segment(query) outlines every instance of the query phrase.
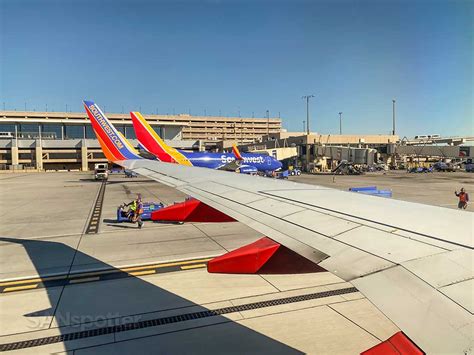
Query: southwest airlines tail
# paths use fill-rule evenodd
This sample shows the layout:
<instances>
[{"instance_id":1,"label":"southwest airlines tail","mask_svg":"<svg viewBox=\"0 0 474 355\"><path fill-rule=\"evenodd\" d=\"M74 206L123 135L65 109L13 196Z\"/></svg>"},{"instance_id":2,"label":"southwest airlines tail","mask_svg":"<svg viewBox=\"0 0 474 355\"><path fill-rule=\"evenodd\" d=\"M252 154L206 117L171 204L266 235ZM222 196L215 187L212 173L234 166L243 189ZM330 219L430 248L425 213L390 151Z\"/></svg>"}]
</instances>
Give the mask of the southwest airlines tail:
<instances>
[{"instance_id":1,"label":"southwest airlines tail","mask_svg":"<svg viewBox=\"0 0 474 355\"><path fill-rule=\"evenodd\" d=\"M140 144L148 151L156 156L160 160L164 162L176 163L182 165L192 166L192 164L185 155L176 149L167 145L159 136L139 112L130 112L136 136Z\"/></svg>"},{"instance_id":2,"label":"southwest airlines tail","mask_svg":"<svg viewBox=\"0 0 474 355\"><path fill-rule=\"evenodd\" d=\"M236 160L243 160L243 157L242 157L240 152L237 146L233 144L232 149L234 156L235 154Z\"/></svg>"},{"instance_id":3,"label":"southwest airlines tail","mask_svg":"<svg viewBox=\"0 0 474 355\"><path fill-rule=\"evenodd\" d=\"M105 115L95 103L91 101L83 101L87 113L92 125L94 131L101 146L102 150L109 161L116 161L132 159L141 159L141 158L133 147L125 138L112 124Z\"/></svg>"}]
</instances>

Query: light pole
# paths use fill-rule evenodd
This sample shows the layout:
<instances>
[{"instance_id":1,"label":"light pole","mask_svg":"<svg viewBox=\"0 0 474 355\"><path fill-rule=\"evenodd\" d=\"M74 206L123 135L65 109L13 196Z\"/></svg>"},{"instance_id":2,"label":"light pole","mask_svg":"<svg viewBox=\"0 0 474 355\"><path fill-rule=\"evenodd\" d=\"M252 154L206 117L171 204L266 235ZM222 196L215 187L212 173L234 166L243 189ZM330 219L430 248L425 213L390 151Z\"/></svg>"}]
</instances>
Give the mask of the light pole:
<instances>
[{"instance_id":1,"label":"light pole","mask_svg":"<svg viewBox=\"0 0 474 355\"><path fill-rule=\"evenodd\" d=\"M395 104L396 100L394 99L392 99L392 123L393 127L392 131L392 135L394 135L396 134L396 130L395 115Z\"/></svg>"},{"instance_id":2,"label":"light pole","mask_svg":"<svg viewBox=\"0 0 474 355\"><path fill-rule=\"evenodd\" d=\"M342 113L344 112L339 112L339 120L340 126L339 124L340 128L339 126L340 130L338 131L340 131L340 135L342 135Z\"/></svg>"},{"instance_id":3,"label":"light pole","mask_svg":"<svg viewBox=\"0 0 474 355\"><path fill-rule=\"evenodd\" d=\"M267 124L267 136L269 136L269 110L266 110Z\"/></svg>"},{"instance_id":4,"label":"light pole","mask_svg":"<svg viewBox=\"0 0 474 355\"><path fill-rule=\"evenodd\" d=\"M316 97L313 95L306 95L302 97L302 98L306 100L306 105L307 117L306 121L307 131L308 136L310 133L309 114L309 99Z\"/></svg>"},{"instance_id":5,"label":"light pole","mask_svg":"<svg viewBox=\"0 0 474 355\"><path fill-rule=\"evenodd\" d=\"M306 122L304 119L303 121L303 133L305 130L306 126Z\"/></svg>"}]
</instances>

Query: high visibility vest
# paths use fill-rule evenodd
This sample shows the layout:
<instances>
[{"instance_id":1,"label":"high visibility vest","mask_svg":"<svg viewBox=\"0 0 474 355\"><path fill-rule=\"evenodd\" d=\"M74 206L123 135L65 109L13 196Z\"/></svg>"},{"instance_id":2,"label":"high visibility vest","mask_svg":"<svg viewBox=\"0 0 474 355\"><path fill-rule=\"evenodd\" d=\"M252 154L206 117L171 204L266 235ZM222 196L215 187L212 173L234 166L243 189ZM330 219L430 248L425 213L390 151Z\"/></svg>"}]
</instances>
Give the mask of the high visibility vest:
<instances>
[{"instance_id":1,"label":"high visibility vest","mask_svg":"<svg viewBox=\"0 0 474 355\"><path fill-rule=\"evenodd\" d=\"M137 207L137 203L135 199L130 207L130 210L135 211Z\"/></svg>"}]
</instances>

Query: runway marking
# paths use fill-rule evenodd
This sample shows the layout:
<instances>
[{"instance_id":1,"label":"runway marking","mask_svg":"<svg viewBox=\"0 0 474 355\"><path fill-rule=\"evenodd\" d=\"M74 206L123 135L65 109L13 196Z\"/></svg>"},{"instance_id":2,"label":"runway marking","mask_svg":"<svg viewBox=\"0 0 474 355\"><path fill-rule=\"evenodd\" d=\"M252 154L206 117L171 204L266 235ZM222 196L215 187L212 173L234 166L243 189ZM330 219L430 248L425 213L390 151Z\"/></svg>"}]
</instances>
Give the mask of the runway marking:
<instances>
[{"instance_id":1,"label":"runway marking","mask_svg":"<svg viewBox=\"0 0 474 355\"><path fill-rule=\"evenodd\" d=\"M206 258L208 259L203 259L191 260L182 262L178 262L159 264L141 267L128 268L120 269L122 271L126 272L135 270L139 270L147 268L160 268L173 266L177 266L191 264L199 262L207 262L211 260L213 258Z\"/></svg>"},{"instance_id":2,"label":"runway marking","mask_svg":"<svg viewBox=\"0 0 474 355\"><path fill-rule=\"evenodd\" d=\"M213 258L198 258L200 259L178 261L174 262L166 262L159 264L155 263L146 265L118 268L66 275L62 275L42 278L36 278L7 281L0 284L0 293L19 291L35 288L47 288L65 286L72 284L111 280L132 277L180 271L207 267L207 262Z\"/></svg>"},{"instance_id":3,"label":"runway marking","mask_svg":"<svg viewBox=\"0 0 474 355\"><path fill-rule=\"evenodd\" d=\"M184 270L200 268L203 268L207 266L206 264L195 264L197 265L193 265L181 266L181 269Z\"/></svg>"},{"instance_id":4,"label":"runway marking","mask_svg":"<svg viewBox=\"0 0 474 355\"><path fill-rule=\"evenodd\" d=\"M8 287L3 290L3 292L10 292L22 290L34 289L35 288L39 285L37 284L31 284L33 285L28 285L12 287Z\"/></svg>"},{"instance_id":5,"label":"runway marking","mask_svg":"<svg viewBox=\"0 0 474 355\"><path fill-rule=\"evenodd\" d=\"M71 284L75 284L79 283L88 282L96 281L100 280L100 277L96 276L96 277L83 278L75 279L70 279L69 282Z\"/></svg>"},{"instance_id":6,"label":"runway marking","mask_svg":"<svg viewBox=\"0 0 474 355\"><path fill-rule=\"evenodd\" d=\"M0 283L0 287L8 286L12 285L29 284L27 283L41 282L55 280L64 279L67 277L65 276L59 276L57 277L37 278L33 279L29 279L14 281L12 281Z\"/></svg>"}]
</instances>

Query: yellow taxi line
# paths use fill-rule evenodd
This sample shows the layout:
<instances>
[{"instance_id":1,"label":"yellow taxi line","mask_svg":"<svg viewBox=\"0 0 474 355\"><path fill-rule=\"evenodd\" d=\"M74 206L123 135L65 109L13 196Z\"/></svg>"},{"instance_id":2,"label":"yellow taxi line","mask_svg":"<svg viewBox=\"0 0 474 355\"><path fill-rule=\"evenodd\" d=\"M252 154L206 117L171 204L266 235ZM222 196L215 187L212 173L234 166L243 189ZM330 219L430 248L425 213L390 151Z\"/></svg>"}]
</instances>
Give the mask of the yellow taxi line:
<instances>
[{"instance_id":1,"label":"yellow taxi line","mask_svg":"<svg viewBox=\"0 0 474 355\"><path fill-rule=\"evenodd\" d=\"M1 287L6 286L14 285L18 285L25 284L42 282L55 280L64 279L67 277L65 276L58 276L58 277L38 278L32 279L28 279L16 281L12 281L1 283L0 284Z\"/></svg>"},{"instance_id":2,"label":"yellow taxi line","mask_svg":"<svg viewBox=\"0 0 474 355\"><path fill-rule=\"evenodd\" d=\"M134 276L156 273L154 270L147 270L150 269L155 269L176 266L180 266L182 270L204 267L207 265L203 264L186 266L190 264L201 263L207 262L213 258L207 258L205 259L200 259L167 263L140 266L123 268L86 273L70 275L70 283L87 282L81 280L87 280L91 279L93 281L99 278L100 275L115 273L119 271L128 273ZM56 276L58 277L53 277L29 279L0 283L0 287L8 286L19 285L64 279L69 278L66 276ZM38 284L28 286L26 289L31 288L35 288ZM16 287L11 287L12 289L16 289ZM139 272L143 270L143 274Z\"/></svg>"},{"instance_id":3,"label":"yellow taxi line","mask_svg":"<svg viewBox=\"0 0 474 355\"><path fill-rule=\"evenodd\" d=\"M38 285L39 284L35 284L31 285L28 285L12 287L8 287L3 290L3 292L9 292L21 290L33 289L37 287Z\"/></svg>"},{"instance_id":4,"label":"yellow taxi line","mask_svg":"<svg viewBox=\"0 0 474 355\"><path fill-rule=\"evenodd\" d=\"M129 268L124 268L119 270L126 272L138 270L148 269L153 268L153 269L174 266L178 266L197 263L202 262L206 262L212 259L213 258L210 258L206 259L202 259L185 261L169 263L152 265L148 266L140 266Z\"/></svg>"},{"instance_id":5,"label":"yellow taxi line","mask_svg":"<svg viewBox=\"0 0 474 355\"><path fill-rule=\"evenodd\" d=\"M84 278L74 279L69 280L69 283L72 284L86 282L96 281L100 280L100 277L98 276L94 277Z\"/></svg>"},{"instance_id":6,"label":"yellow taxi line","mask_svg":"<svg viewBox=\"0 0 474 355\"><path fill-rule=\"evenodd\" d=\"M203 268L206 267L206 264L195 264L197 265L193 265L181 266L181 269L184 270L199 268Z\"/></svg>"}]
</instances>

